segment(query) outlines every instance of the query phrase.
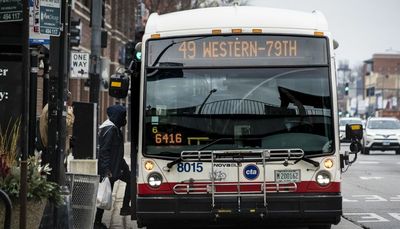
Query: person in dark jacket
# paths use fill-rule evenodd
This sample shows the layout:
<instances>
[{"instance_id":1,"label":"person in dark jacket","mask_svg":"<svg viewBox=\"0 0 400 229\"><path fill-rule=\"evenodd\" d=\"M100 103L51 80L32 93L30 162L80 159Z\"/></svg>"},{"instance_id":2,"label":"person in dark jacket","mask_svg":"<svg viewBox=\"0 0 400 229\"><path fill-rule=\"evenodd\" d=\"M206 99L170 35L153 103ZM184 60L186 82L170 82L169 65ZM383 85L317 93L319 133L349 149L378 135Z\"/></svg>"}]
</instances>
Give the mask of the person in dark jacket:
<instances>
[{"instance_id":1,"label":"person in dark jacket","mask_svg":"<svg viewBox=\"0 0 400 229\"><path fill-rule=\"evenodd\" d=\"M126 183L126 187L122 207L120 211L120 215L131 215L131 209L129 205L131 199L130 194L130 172L129 167L123 157L124 155L124 142L122 133L120 128L126 125L126 108L120 105L114 105L107 108L108 119L99 127L99 144L100 146L98 158L98 172L101 180L106 177L109 177L112 188L114 185L115 181L120 180ZM107 228L102 222L102 217L105 210L97 208L95 220L95 228Z\"/></svg>"}]
</instances>

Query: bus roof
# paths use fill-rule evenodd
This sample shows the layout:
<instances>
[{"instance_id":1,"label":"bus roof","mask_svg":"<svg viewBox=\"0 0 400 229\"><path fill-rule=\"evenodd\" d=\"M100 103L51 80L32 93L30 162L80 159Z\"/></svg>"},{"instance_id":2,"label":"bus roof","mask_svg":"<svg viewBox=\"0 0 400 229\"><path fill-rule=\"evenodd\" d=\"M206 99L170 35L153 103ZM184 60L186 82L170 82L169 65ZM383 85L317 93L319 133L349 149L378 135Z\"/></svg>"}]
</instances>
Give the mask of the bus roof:
<instances>
[{"instance_id":1,"label":"bus roof","mask_svg":"<svg viewBox=\"0 0 400 229\"><path fill-rule=\"evenodd\" d=\"M318 11L314 11L310 13L305 12L282 9L248 6L232 6L230 7L223 7L205 8L182 11L160 15L153 13L149 18L146 27L145 34L167 33L177 31L197 31L207 29L221 29L223 34L225 29L240 28L245 30L255 28L260 29L264 29L263 32L269 29L290 30L299 30L328 31L327 21L322 13Z\"/></svg>"}]
</instances>

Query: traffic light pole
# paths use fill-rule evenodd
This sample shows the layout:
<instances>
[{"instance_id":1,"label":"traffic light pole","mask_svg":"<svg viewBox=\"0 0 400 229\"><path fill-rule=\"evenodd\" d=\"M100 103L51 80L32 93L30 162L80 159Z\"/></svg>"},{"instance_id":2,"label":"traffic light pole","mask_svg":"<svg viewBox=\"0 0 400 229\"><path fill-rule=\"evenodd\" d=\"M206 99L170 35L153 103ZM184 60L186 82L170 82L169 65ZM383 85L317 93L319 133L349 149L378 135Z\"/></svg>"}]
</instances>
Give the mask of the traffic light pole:
<instances>
[{"instance_id":1,"label":"traffic light pole","mask_svg":"<svg viewBox=\"0 0 400 229\"><path fill-rule=\"evenodd\" d=\"M103 0L92 0L91 17L92 34L91 41L91 48L90 65L89 72L90 86L89 101L96 104L96 121L95 125L96 129L97 134L98 120L99 101L100 81L101 63L100 59L101 53L101 30L103 14L102 9ZM97 138L95 138L94 141L96 153L97 156L98 145Z\"/></svg>"},{"instance_id":2,"label":"traffic light pole","mask_svg":"<svg viewBox=\"0 0 400 229\"><path fill-rule=\"evenodd\" d=\"M91 57L89 74L90 80L90 88L89 101L93 103L99 103L100 76L101 66L100 58L101 54L101 35L102 17L103 19L102 10L102 0L97 0L93 1L92 0L91 19L92 31L91 36L92 34L91 41Z\"/></svg>"},{"instance_id":3,"label":"traffic light pole","mask_svg":"<svg viewBox=\"0 0 400 229\"><path fill-rule=\"evenodd\" d=\"M64 162L66 134L66 108L65 104L66 98L66 90L68 78L67 73L68 66L67 65L68 19L67 0L61 0L61 28L59 37L52 36L50 39L50 63L51 67L49 79L48 115L48 154L52 170L50 178L51 180L56 182L61 186L65 186L65 171ZM60 226L63 222L60 208L53 206L52 209L52 214L49 218L45 228L61 228Z\"/></svg>"}]
</instances>

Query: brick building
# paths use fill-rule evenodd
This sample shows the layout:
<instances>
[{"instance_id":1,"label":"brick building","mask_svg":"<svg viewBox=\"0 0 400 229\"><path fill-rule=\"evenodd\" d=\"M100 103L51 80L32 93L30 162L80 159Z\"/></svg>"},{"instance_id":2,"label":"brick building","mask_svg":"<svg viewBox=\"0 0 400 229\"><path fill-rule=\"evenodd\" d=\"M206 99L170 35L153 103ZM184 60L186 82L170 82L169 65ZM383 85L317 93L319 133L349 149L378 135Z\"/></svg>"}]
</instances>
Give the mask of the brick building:
<instances>
[{"instance_id":1,"label":"brick building","mask_svg":"<svg viewBox=\"0 0 400 229\"><path fill-rule=\"evenodd\" d=\"M120 67L121 67L118 61L119 57L119 51L128 41L133 41L135 34L135 17L136 1L126 0L104 0L104 30L108 33L107 48L103 48L101 57L105 72L104 77L108 78L113 73ZM88 52L90 53L91 37L90 18L90 10L91 0L76 0L72 7L71 18L75 19L80 18L82 27L81 30L81 41L80 46L76 48L78 50ZM73 101L88 102L89 100L89 87L85 84L86 80L80 79L70 79L69 84L69 88L72 93ZM107 118L105 109L110 105L117 103L125 104L129 107L127 100L117 100L108 96L108 92L105 90L101 90L99 98L99 122L103 121Z\"/></svg>"},{"instance_id":2,"label":"brick building","mask_svg":"<svg viewBox=\"0 0 400 229\"><path fill-rule=\"evenodd\" d=\"M367 116L374 115L375 111L392 111L400 111L400 102L399 98L400 94L400 53L379 53L373 55L372 59L364 61L363 75L366 109Z\"/></svg>"}]
</instances>

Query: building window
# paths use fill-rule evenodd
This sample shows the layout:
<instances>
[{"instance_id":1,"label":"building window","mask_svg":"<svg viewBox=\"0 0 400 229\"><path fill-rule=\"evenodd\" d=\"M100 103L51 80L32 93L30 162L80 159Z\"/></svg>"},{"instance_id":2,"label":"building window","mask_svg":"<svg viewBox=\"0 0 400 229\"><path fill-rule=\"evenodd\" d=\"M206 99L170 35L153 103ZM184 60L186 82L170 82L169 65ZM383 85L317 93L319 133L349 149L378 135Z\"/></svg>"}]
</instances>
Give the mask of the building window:
<instances>
[{"instance_id":1,"label":"building window","mask_svg":"<svg viewBox=\"0 0 400 229\"><path fill-rule=\"evenodd\" d=\"M85 6L90 9L91 9L91 0L81 0L84 6Z\"/></svg>"},{"instance_id":2,"label":"building window","mask_svg":"<svg viewBox=\"0 0 400 229\"><path fill-rule=\"evenodd\" d=\"M375 94L375 87L370 87L366 89L366 96L368 97L376 95Z\"/></svg>"}]
</instances>

